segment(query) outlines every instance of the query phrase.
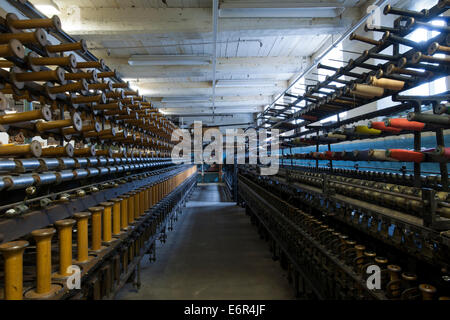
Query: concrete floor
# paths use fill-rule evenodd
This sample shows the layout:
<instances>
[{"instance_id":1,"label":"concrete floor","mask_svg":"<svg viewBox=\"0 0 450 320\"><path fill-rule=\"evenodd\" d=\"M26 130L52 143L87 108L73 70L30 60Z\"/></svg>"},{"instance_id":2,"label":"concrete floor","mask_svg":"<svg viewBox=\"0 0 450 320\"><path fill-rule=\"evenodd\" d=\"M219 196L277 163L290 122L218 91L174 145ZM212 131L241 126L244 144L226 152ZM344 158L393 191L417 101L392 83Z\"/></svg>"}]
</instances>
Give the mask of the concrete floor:
<instances>
[{"instance_id":1,"label":"concrete floor","mask_svg":"<svg viewBox=\"0 0 450 320\"><path fill-rule=\"evenodd\" d=\"M129 283L117 294L116 299L293 299L293 289L289 285L285 275L278 263L273 261L266 242L260 239L256 230L251 224L243 209L228 201L222 186L214 185L203 185L197 187L179 219L176 223L174 231L168 233L168 238L165 244L157 244L157 262L150 263L146 256L141 262L141 288L137 293Z\"/></svg>"}]
</instances>

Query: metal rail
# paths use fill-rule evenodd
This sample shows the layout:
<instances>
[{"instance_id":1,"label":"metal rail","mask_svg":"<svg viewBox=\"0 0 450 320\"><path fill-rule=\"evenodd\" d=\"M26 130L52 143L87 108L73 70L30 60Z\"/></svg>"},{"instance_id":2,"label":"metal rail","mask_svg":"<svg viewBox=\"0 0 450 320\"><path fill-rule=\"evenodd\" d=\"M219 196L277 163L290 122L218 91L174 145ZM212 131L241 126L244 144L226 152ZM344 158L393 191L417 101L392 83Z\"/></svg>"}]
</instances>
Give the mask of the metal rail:
<instances>
[{"instance_id":1,"label":"metal rail","mask_svg":"<svg viewBox=\"0 0 450 320\"><path fill-rule=\"evenodd\" d=\"M78 198L72 199L67 202L59 204L35 211L30 212L17 217L0 220L0 242L7 242L18 238L31 232L36 229L52 224L56 221L64 219L71 216L76 213L84 211L93 206L99 203L116 197L130 190L136 189L143 186L154 183L164 178L185 170L187 166L181 166L157 176L156 175L140 179L133 180L113 188L103 190Z\"/></svg>"}]
</instances>

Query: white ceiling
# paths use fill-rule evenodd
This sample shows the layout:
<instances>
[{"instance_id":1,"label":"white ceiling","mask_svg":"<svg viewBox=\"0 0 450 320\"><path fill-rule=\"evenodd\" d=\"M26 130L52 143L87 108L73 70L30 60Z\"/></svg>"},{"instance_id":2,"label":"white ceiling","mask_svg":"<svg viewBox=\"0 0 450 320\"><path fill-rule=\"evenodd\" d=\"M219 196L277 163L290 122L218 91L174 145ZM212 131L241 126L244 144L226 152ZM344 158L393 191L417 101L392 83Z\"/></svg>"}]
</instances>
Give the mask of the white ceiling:
<instances>
[{"instance_id":1,"label":"white ceiling","mask_svg":"<svg viewBox=\"0 0 450 320\"><path fill-rule=\"evenodd\" d=\"M196 114L212 115L212 98L212 65L170 65L130 66L127 59L132 55L181 55L212 56L213 50L212 0L53 0L60 7L63 29L76 38L85 38L92 53L104 59L111 68L116 68L123 78L127 79L167 114L183 115ZM219 2L219 8L225 9L239 7L238 11L246 17L232 18L224 11L218 21L216 80L247 80L248 86L216 88L216 113L257 113L273 100L273 96L287 88L289 80L301 71L307 61L305 57L313 55L331 35L345 31L351 23L362 15L358 8L367 0L292 1L247 0L241 1L225 0ZM201 96L205 102L159 102L165 97L185 97ZM251 81L268 80L272 85L256 86ZM263 8L263 12L256 12L260 17L250 17L256 8ZM34 4L40 0L30 0Z\"/></svg>"}]
</instances>

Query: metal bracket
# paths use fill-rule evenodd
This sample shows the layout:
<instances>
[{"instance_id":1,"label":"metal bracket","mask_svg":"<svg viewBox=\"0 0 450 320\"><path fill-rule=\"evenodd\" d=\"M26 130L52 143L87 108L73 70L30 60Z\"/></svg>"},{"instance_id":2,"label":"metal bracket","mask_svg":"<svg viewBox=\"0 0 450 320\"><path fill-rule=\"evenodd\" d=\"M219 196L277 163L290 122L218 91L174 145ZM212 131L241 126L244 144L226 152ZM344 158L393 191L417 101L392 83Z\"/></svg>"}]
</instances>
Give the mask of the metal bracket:
<instances>
[{"instance_id":1,"label":"metal bracket","mask_svg":"<svg viewBox=\"0 0 450 320\"><path fill-rule=\"evenodd\" d=\"M450 219L442 218L436 213L437 206L436 191L432 189L426 188L422 188L423 211L422 212L423 216L423 220L424 226L429 227L436 230L446 230L450 229Z\"/></svg>"}]
</instances>

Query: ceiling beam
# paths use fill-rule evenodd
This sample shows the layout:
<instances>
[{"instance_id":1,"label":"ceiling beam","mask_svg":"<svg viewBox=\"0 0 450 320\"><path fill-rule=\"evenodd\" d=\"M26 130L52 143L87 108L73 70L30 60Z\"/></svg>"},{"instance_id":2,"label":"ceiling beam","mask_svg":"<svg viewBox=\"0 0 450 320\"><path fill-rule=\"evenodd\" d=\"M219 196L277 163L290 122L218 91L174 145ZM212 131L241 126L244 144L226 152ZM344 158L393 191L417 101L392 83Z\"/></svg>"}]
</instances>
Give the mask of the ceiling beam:
<instances>
[{"instance_id":1,"label":"ceiling beam","mask_svg":"<svg viewBox=\"0 0 450 320\"><path fill-rule=\"evenodd\" d=\"M61 14L63 29L72 35L79 36L92 41L102 41L106 40L104 36L108 36L108 40L128 40L133 39L146 40L155 40L159 35L164 41L170 33L170 39L202 39L212 36L211 28L212 22L211 8L128 8L124 9L108 8L86 8L73 7L61 9ZM321 34L338 33L344 30L349 25L356 14L354 8L349 8L341 17L325 18L242 18L238 19L232 18L219 18L219 35L234 32L242 36L258 37L263 36Z\"/></svg>"}]
</instances>

